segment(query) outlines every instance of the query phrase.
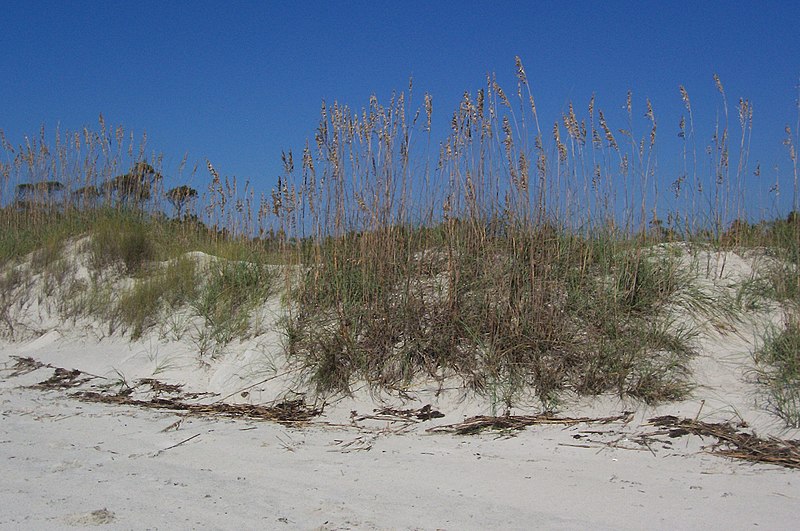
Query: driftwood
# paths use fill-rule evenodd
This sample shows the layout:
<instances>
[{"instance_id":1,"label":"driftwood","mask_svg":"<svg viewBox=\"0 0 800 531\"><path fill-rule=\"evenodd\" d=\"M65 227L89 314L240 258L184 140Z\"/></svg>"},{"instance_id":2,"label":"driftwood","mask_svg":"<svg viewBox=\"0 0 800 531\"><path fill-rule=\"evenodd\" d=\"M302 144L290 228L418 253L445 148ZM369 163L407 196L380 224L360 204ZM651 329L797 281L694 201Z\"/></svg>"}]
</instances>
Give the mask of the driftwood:
<instances>
[{"instance_id":1,"label":"driftwood","mask_svg":"<svg viewBox=\"0 0 800 531\"><path fill-rule=\"evenodd\" d=\"M800 440L785 440L773 437L761 438L754 434L739 430L728 423L708 423L684 418L680 419L674 416L664 416L650 419L649 424L668 429L665 433L671 437L679 437L690 434L702 437L710 436L716 438L717 442L708 449L711 453L754 462L773 464L791 468L800 469Z\"/></svg>"},{"instance_id":2,"label":"driftwood","mask_svg":"<svg viewBox=\"0 0 800 531\"><path fill-rule=\"evenodd\" d=\"M583 423L592 423L629 422L632 418L632 413L626 412L620 415L600 418L583 417L579 418L560 417L547 413L529 416L474 416L461 423L433 427L426 431L436 433L473 434L488 430L520 430L532 425L545 425L549 424L572 425Z\"/></svg>"}]
</instances>

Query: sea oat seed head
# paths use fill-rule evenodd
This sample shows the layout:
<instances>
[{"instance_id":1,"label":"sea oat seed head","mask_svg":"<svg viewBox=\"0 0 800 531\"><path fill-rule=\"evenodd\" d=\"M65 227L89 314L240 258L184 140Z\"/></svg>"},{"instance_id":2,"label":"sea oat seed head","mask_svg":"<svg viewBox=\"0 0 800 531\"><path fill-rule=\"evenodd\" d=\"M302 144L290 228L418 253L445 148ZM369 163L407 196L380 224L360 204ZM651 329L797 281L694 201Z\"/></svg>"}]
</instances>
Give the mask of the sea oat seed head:
<instances>
[{"instance_id":1,"label":"sea oat seed head","mask_svg":"<svg viewBox=\"0 0 800 531\"><path fill-rule=\"evenodd\" d=\"M713 76L714 81L717 89L720 93L724 95L724 90L718 74L714 73Z\"/></svg>"},{"instance_id":2,"label":"sea oat seed head","mask_svg":"<svg viewBox=\"0 0 800 531\"><path fill-rule=\"evenodd\" d=\"M424 98L424 103L427 121L427 131L431 131L432 107L432 97L429 93L425 93Z\"/></svg>"},{"instance_id":3,"label":"sea oat seed head","mask_svg":"<svg viewBox=\"0 0 800 531\"><path fill-rule=\"evenodd\" d=\"M683 85L680 85L679 88L681 95L681 97L685 105L688 112L691 112L691 106L689 97L688 93Z\"/></svg>"},{"instance_id":4,"label":"sea oat seed head","mask_svg":"<svg viewBox=\"0 0 800 531\"><path fill-rule=\"evenodd\" d=\"M496 93L504 105L510 108L511 107L510 103L503 90L497 82L493 79L493 87Z\"/></svg>"},{"instance_id":5,"label":"sea oat seed head","mask_svg":"<svg viewBox=\"0 0 800 531\"><path fill-rule=\"evenodd\" d=\"M517 76L521 84L527 84L527 79L525 71L521 60L519 56L515 56L515 63L517 70Z\"/></svg>"}]
</instances>

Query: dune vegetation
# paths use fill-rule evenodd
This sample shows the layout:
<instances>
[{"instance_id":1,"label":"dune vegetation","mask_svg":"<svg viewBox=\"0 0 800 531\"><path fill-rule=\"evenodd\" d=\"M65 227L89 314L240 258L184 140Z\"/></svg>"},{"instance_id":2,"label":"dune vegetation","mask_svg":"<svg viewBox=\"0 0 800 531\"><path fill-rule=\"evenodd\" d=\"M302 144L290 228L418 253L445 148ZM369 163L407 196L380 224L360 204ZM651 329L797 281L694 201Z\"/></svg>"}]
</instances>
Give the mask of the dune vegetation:
<instances>
[{"instance_id":1,"label":"dune vegetation","mask_svg":"<svg viewBox=\"0 0 800 531\"><path fill-rule=\"evenodd\" d=\"M0 226L0 332L11 337L23 337L13 316L25 297L37 297L61 320L97 319L109 331L138 340L181 310L191 318L172 327L176 339L187 326L203 327L199 356L221 354L234 340L259 333L258 310L269 298L280 298L286 315L280 322L288 362L303 368L311 385L320 393L348 393L355 383L400 390L416 379L456 380L508 407L520 396L534 396L548 407L565 391L586 395L614 393L650 403L683 398L692 388L690 365L702 324L775 302L785 309L786 327L769 332L753 359L780 415L797 425L800 387L797 338L800 291L800 219L794 211L756 220L747 217L742 180L753 172L747 148L752 130L752 106L744 99L732 111L735 123L718 122L709 145L695 135L690 95L680 86L685 113L668 121L678 123L682 152L674 166L684 169L666 190L655 156L661 126L649 101L638 109L629 92L624 102L628 121L622 128L611 125L593 97L583 110L571 104L555 124L541 124L522 62L516 59L516 86L506 92L491 75L476 93L465 93L443 141L432 133L433 101L427 93L417 105L412 85L383 105L374 96L363 109L323 104L318 129L302 151L283 154L284 172L270 192L261 193L250 183L224 177L208 161L209 183L203 191L184 184L165 190L160 158L120 127L110 128L101 117L98 131L57 132L53 144L44 132L16 148L3 136ZM696 251L758 250L774 259L760 276L739 287L738 298L715 299L696 283L692 261ZM786 146L797 196L796 132L787 129ZM727 118L727 101L722 82L714 77Z\"/></svg>"}]
</instances>

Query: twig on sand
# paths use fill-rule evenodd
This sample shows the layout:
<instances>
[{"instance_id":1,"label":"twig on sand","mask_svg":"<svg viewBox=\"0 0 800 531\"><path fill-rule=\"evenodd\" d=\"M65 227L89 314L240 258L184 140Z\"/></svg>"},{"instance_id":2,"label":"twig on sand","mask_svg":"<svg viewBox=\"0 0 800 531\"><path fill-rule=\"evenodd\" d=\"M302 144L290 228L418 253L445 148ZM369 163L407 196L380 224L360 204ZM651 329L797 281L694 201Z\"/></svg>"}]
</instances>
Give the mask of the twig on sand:
<instances>
[{"instance_id":1,"label":"twig on sand","mask_svg":"<svg viewBox=\"0 0 800 531\"><path fill-rule=\"evenodd\" d=\"M216 402L222 402L234 396L243 392L248 391L254 387L263 384L280 377L285 376L292 373L297 371L299 369L292 369L276 374L260 381L249 385L236 391L217 400Z\"/></svg>"},{"instance_id":2,"label":"twig on sand","mask_svg":"<svg viewBox=\"0 0 800 531\"><path fill-rule=\"evenodd\" d=\"M160 450L152 455L150 457L156 457L169 450L181 445L194 439L200 436L200 433L198 433L173 445L166 448Z\"/></svg>"},{"instance_id":3,"label":"twig on sand","mask_svg":"<svg viewBox=\"0 0 800 531\"><path fill-rule=\"evenodd\" d=\"M694 421L697 421L699 418L705 404L705 399L701 400L700 406L696 415L694 419Z\"/></svg>"},{"instance_id":4,"label":"twig on sand","mask_svg":"<svg viewBox=\"0 0 800 531\"><path fill-rule=\"evenodd\" d=\"M583 448L592 449L597 447L587 444L576 444L564 443L560 443L557 445L567 447Z\"/></svg>"},{"instance_id":5,"label":"twig on sand","mask_svg":"<svg viewBox=\"0 0 800 531\"><path fill-rule=\"evenodd\" d=\"M652 448L649 441L648 442L647 438L642 437L641 440L642 444L644 444L654 457L656 457L656 453L655 452Z\"/></svg>"},{"instance_id":6,"label":"twig on sand","mask_svg":"<svg viewBox=\"0 0 800 531\"><path fill-rule=\"evenodd\" d=\"M336 440L332 443L339 448L328 451L337 451L343 453L349 453L357 451L370 451L377 436L367 437L361 435L350 441L346 442L342 440Z\"/></svg>"},{"instance_id":7,"label":"twig on sand","mask_svg":"<svg viewBox=\"0 0 800 531\"><path fill-rule=\"evenodd\" d=\"M177 431L180 427L184 419L184 417L180 417L179 419L172 423L168 426L161 430L160 430L162 433L167 432L171 430Z\"/></svg>"}]
</instances>

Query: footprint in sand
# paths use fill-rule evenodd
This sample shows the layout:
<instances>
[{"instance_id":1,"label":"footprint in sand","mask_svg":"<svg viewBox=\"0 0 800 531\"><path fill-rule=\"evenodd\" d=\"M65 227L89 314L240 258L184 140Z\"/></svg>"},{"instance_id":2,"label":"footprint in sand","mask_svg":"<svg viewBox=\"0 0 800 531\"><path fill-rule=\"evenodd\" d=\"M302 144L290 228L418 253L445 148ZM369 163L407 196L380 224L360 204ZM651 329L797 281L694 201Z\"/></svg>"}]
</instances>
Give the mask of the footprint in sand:
<instances>
[{"instance_id":1,"label":"footprint in sand","mask_svg":"<svg viewBox=\"0 0 800 531\"><path fill-rule=\"evenodd\" d=\"M68 515L63 518L64 522L68 525L73 526L93 526L109 524L115 520L115 514L112 512L104 508L102 509L93 511L86 513L80 513Z\"/></svg>"},{"instance_id":2,"label":"footprint in sand","mask_svg":"<svg viewBox=\"0 0 800 531\"><path fill-rule=\"evenodd\" d=\"M63 461L59 464L52 467L51 470L52 473L58 473L81 468L83 465L80 461L75 460L71 461Z\"/></svg>"}]
</instances>

